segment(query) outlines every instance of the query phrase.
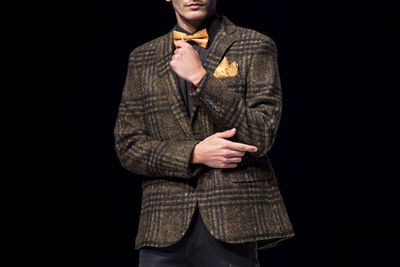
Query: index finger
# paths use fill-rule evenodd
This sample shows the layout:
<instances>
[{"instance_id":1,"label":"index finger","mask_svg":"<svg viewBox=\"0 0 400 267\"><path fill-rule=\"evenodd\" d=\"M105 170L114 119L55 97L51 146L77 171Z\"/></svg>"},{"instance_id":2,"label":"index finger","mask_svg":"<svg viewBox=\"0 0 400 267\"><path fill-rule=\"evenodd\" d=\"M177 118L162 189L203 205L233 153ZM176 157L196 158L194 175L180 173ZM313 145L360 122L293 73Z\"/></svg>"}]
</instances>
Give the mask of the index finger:
<instances>
[{"instance_id":1,"label":"index finger","mask_svg":"<svg viewBox=\"0 0 400 267\"><path fill-rule=\"evenodd\" d=\"M179 39L181 40L176 41L175 45L178 49L179 46L179 48L183 47L186 43L183 39Z\"/></svg>"},{"instance_id":2,"label":"index finger","mask_svg":"<svg viewBox=\"0 0 400 267\"><path fill-rule=\"evenodd\" d=\"M244 144L245 143L234 142L226 140L227 141L226 148L239 151L246 152L255 152L257 151L257 147L255 146Z\"/></svg>"}]
</instances>

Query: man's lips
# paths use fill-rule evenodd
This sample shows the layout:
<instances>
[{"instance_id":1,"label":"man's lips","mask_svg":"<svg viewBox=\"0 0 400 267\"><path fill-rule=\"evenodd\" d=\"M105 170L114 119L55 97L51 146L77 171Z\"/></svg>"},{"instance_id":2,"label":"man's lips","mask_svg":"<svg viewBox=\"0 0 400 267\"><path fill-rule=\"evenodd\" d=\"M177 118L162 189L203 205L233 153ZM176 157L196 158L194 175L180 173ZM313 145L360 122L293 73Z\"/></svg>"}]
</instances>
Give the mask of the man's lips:
<instances>
[{"instance_id":1,"label":"man's lips","mask_svg":"<svg viewBox=\"0 0 400 267\"><path fill-rule=\"evenodd\" d=\"M193 4L189 4L188 7L190 7L192 9L196 9L204 5L197 3L191 3Z\"/></svg>"}]
</instances>

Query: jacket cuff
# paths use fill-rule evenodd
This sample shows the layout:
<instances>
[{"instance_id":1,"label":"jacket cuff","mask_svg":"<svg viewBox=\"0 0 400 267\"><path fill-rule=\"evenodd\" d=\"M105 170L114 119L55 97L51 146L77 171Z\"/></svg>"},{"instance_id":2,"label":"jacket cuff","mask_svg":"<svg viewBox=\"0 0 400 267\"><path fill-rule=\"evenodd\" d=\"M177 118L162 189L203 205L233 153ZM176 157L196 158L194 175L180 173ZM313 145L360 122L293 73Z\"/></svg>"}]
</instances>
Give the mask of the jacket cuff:
<instances>
[{"instance_id":1,"label":"jacket cuff","mask_svg":"<svg viewBox=\"0 0 400 267\"><path fill-rule=\"evenodd\" d=\"M175 157L178 161L177 167L171 168L166 168L165 173L168 176L183 178L191 178L197 176L201 172L203 168L203 164L195 164L191 163L193 154L194 147L201 141L195 140L193 141L185 141L180 144L176 147L176 143L169 149L174 150Z\"/></svg>"},{"instance_id":2,"label":"jacket cuff","mask_svg":"<svg viewBox=\"0 0 400 267\"><path fill-rule=\"evenodd\" d=\"M198 101L202 102L209 108L213 111L214 115L218 118L220 117L221 111L224 105L220 101L221 99L228 98L224 100L230 101L229 97L225 96L226 95L221 94L225 85L208 70L198 84L197 89L191 93L194 103L199 104ZM221 88L218 90L214 89L216 88ZM223 103L226 104L228 103Z\"/></svg>"}]
</instances>

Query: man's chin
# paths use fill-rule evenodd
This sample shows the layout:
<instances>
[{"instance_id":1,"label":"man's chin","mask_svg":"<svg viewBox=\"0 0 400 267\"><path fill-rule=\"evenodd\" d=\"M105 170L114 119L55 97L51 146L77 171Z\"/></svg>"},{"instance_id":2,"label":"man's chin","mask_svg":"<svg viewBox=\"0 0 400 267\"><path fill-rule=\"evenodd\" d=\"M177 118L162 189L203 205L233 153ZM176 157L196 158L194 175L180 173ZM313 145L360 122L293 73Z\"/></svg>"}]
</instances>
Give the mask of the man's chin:
<instances>
[{"instance_id":1,"label":"man's chin","mask_svg":"<svg viewBox=\"0 0 400 267\"><path fill-rule=\"evenodd\" d=\"M200 22L204 21L207 17L207 14L202 12L192 12L191 14L187 14L185 17L186 20L196 22Z\"/></svg>"}]
</instances>

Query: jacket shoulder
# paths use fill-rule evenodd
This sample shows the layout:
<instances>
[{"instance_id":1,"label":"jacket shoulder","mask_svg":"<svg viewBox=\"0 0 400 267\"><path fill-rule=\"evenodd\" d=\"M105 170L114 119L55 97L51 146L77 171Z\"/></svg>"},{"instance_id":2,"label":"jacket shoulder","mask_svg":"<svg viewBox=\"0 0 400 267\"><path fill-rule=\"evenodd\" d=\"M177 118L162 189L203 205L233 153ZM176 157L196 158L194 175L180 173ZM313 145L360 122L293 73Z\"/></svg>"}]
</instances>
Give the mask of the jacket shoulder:
<instances>
[{"instance_id":1,"label":"jacket shoulder","mask_svg":"<svg viewBox=\"0 0 400 267\"><path fill-rule=\"evenodd\" d=\"M275 42L272 38L265 34L253 29L243 27L236 25L236 29L238 32L239 38L241 41L255 43L264 43L271 46L275 48L276 46Z\"/></svg>"},{"instance_id":2,"label":"jacket shoulder","mask_svg":"<svg viewBox=\"0 0 400 267\"><path fill-rule=\"evenodd\" d=\"M162 40L166 38L168 34L164 34L164 35L157 37L138 46L134 48L131 52L131 54L134 53L143 52L151 50L155 50L160 42Z\"/></svg>"},{"instance_id":3,"label":"jacket shoulder","mask_svg":"<svg viewBox=\"0 0 400 267\"><path fill-rule=\"evenodd\" d=\"M144 63L145 62L148 64L154 61L156 57L156 54L159 49L158 47L163 40L166 40L168 34L164 34L164 35L158 37L144 43L134 48L130 53L129 58L129 62L134 63L141 65L140 62Z\"/></svg>"}]
</instances>

